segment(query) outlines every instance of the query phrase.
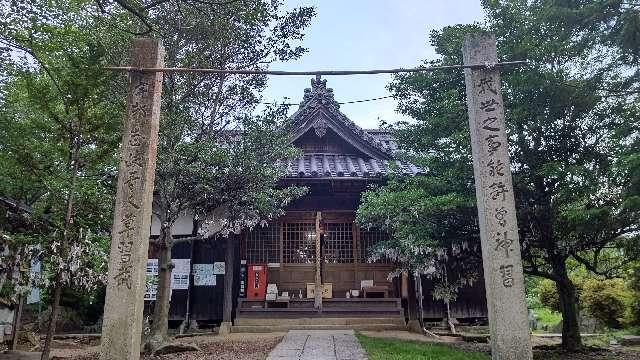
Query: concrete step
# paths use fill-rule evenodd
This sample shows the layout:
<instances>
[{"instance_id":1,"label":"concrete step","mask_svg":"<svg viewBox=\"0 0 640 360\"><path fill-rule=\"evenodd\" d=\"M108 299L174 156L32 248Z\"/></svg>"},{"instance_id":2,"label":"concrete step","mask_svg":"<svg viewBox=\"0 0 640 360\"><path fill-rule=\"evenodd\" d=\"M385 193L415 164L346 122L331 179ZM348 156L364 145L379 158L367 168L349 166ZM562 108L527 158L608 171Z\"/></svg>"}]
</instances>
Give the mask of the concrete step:
<instances>
[{"instance_id":1,"label":"concrete step","mask_svg":"<svg viewBox=\"0 0 640 360\"><path fill-rule=\"evenodd\" d=\"M236 325L232 326L231 331L235 333L258 333L281 332L285 332L291 330L343 330L348 329L364 331L402 330L406 330L406 326L402 325L388 324L372 324L336 325L273 325L269 326L251 325Z\"/></svg>"},{"instance_id":2,"label":"concrete step","mask_svg":"<svg viewBox=\"0 0 640 360\"><path fill-rule=\"evenodd\" d=\"M333 325L340 326L376 324L388 324L405 326L404 318L397 316L399 317L362 317L326 318L322 317L314 318L258 318L238 317L235 321L235 325L248 326L273 326L310 325Z\"/></svg>"}]
</instances>

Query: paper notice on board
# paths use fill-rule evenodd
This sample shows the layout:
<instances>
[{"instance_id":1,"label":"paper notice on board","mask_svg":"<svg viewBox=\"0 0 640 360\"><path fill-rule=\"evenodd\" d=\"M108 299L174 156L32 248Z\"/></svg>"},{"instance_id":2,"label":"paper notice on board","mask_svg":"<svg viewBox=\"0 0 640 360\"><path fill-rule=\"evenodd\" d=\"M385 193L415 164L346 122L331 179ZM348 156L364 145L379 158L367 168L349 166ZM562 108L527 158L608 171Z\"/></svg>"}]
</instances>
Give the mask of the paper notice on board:
<instances>
[{"instance_id":1,"label":"paper notice on board","mask_svg":"<svg viewBox=\"0 0 640 360\"><path fill-rule=\"evenodd\" d=\"M172 274L171 286L172 290L181 290L188 289L189 283L189 273L176 273L175 270Z\"/></svg>"},{"instance_id":2,"label":"paper notice on board","mask_svg":"<svg viewBox=\"0 0 640 360\"><path fill-rule=\"evenodd\" d=\"M146 284L144 296L144 301L151 301L156 300L157 289L158 285L158 259L148 259L146 269Z\"/></svg>"},{"instance_id":3,"label":"paper notice on board","mask_svg":"<svg viewBox=\"0 0 640 360\"><path fill-rule=\"evenodd\" d=\"M216 276L214 273L214 264L194 264L193 267L194 282L194 286L216 286Z\"/></svg>"},{"instance_id":4,"label":"paper notice on board","mask_svg":"<svg viewBox=\"0 0 640 360\"><path fill-rule=\"evenodd\" d=\"M225 263L223 262L214 262L213 267L213 273L217 275L224 275L225 273Z\"/></svg>"}]
</instances>

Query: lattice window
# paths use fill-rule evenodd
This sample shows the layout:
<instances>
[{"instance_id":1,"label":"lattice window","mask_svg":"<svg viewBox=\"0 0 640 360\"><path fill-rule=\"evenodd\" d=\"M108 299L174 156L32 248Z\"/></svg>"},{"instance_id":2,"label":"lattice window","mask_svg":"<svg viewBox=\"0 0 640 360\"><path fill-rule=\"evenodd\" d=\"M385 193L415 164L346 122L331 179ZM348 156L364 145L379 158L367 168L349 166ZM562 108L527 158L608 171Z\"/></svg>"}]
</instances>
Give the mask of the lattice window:
<instances>
[{"instance_id":1,"label":"lattice window","mask_svg":"<svg viewBox=\"0 0 640 360\"><path fill-rule=\"evenodd\" d=\"M283 263L315 263L315 223L285 223L283 226Z\"/></svg>"},{"instance_id":2,"label":"lattice window","mask_svg":"<svg viewBox=\"0 0 640 360\"><path fill-rule=\"evenodd\" d=\"M386 232L374 229L360 229L360 261L364 263L372 263L368 259L374 247L380 242L388 240L390 236ZM375 262L377 263L386 263L390 262L386 259L382 259Z\"/></svg>"},{"instance_id":3,"label":"lattice window","mask_svg":"<svg viewBox=\"0 0 640 360\"><path fill-rule=\"evenodd\" d=\"M324 258L326 263L353 263L353 238L352 223L327 223L324 239Z\"/></svg>"},{"instance_id":4,"label":"lattice window","mask_svg":"<svg viewBox=\"0 0 640 360\"><path fill-rule=\"evenodd\" d=\"M248 263L280 263L280 226L278 223L274 223L267 226L254 228L249 234L247 239L246 250L247 259Z\"/></svg>"}]
</instances>

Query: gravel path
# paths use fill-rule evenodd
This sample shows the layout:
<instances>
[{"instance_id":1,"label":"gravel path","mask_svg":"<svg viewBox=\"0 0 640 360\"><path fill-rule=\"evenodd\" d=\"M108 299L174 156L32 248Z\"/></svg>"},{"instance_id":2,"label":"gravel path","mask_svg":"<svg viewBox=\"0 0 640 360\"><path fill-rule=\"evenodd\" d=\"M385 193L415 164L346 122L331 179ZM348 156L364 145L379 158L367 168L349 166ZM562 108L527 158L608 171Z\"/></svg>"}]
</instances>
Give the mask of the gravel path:
<instances>
[{"instance_id":1,"label":"gravel path","mask_svg":"<svg viewBox=\"0 0 640 360\"><path fill-rule=\"evenodd\" d=\"M353 330L290 330L281 343L276 346L266 359L268 360L366 360L367 358L365 353L354 334Z\"/></svg>"}]
</instances>

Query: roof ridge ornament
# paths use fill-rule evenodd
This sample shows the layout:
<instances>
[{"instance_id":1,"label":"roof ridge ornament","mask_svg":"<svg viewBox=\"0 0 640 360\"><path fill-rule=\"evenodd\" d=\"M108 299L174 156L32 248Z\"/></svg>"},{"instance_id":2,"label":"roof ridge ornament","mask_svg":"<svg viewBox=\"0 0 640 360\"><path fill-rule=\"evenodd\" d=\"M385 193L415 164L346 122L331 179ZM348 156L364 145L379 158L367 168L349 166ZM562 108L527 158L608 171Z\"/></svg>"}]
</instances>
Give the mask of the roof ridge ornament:
<instances>
[{"instance_id":1,"label":"roof ridge ornament","mask_svg":"<svg viewBox=\"0 0 640 360\"><path fill-rule=\"evenodd\" d=\"M311 88L305 88L302 102L300 104L300 108L314 100L319 104L330 105L334 106L338 110L340 106L339 103L335 100L333 90L332 88L327 88L327 79L322 79L320 75L316 75L316 77L311 79Z\"/></svg>"}]
</instances>

